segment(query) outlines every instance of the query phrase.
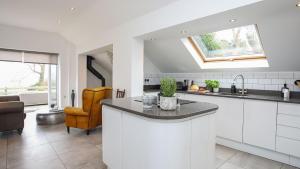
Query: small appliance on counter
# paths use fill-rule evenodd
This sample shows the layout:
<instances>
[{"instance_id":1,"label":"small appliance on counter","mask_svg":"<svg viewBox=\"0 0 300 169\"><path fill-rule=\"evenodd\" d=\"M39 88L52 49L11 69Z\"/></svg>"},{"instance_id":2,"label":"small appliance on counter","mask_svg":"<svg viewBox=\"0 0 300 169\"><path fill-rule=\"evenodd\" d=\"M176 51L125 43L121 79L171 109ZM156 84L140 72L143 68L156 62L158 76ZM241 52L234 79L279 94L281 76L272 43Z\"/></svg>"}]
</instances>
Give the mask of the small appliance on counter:
<instances>
[{"instance_id":1,"label":"small appliance on counter","mask_svg":"<svg viewBox=\"0 0 300 169\"><path fill-rule=\"evenodd\" d=\"M178 81L176 82L177 90L182 90L180 91L184 90L184 82L180 81Z\"/></svg>"},{"instance_id":2,"label":"small appliance on counter","mask_svg":"<svg viewBox=\"0 0 300 169\"><path fill-rule=\"evenodd\" d=\"M286 98L284 99L288 99L290 96L290 92L289 88L288 88L286 83L285 83L281 90L281 97Z\"/></svg>"},{"instance_id":3,"label":"small appliance on counter","mask_svg":"<svg viewBox=\"0 0 300 169\"><path fill-rule=\"evenodd\" d=\"M233 83L231 86L231 93L234 93L232 94L237 93L237 90L235 84Z\"/></svg>"},{"instance_id":4,"label":"small appliance on counter","mask_svg":"<svg viewBox=\"0 0 300 169\"><path fill-rule=\"evenodd\" d=\"M190 80L186 79L184 81L183 90L186 91L190 88L191 84L190 85Z\"/></svg>"}]
</instances>

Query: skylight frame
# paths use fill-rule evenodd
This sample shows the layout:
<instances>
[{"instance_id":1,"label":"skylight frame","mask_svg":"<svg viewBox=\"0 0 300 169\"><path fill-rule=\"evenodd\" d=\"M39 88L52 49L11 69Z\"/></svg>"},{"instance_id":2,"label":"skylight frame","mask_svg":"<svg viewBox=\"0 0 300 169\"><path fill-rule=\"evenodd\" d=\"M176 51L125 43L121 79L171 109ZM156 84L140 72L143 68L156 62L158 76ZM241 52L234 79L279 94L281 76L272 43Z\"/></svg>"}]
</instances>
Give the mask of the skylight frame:
<instances>
[{"instance_id":1,"label":"skylight frame","mask_svg":"<svg viewBox=\"0 0 300 169\"><path fill-rule=\"evenodd\" d=\"M189 42L192 47L196 52L199 56L199 57L204 63L213 62L218 62L237 61L242 61L261 60L267 60L267 58L264 51L263 45L261 41L261 38L259 33L258 28L256 24L253 24L254 27L259 40L258 40L261 47L263 51L263 55L259 54L247 55L243 55L227 57L223 57L207 58L202 50L202 49L194 39L192 36L187 37L188 42ZM251 25L247 25L245 26L250 26ZM245 27L244 26L240 26L243 27Z\"/></svg>"}]
</instances>

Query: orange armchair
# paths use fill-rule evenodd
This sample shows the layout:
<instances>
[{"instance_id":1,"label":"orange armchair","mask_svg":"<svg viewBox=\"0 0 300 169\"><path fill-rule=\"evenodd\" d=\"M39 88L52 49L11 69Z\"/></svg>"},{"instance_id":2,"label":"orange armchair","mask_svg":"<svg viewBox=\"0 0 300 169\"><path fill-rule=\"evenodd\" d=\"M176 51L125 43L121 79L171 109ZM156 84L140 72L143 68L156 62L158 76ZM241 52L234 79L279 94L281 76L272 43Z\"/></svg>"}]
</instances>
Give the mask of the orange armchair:
<instances>
[{"instance_id":1,"label":"orange armchair","mask_svg":"<svg viewBox=\"0 0 300 169\"><path fill-rule=\"evenodd\" d=\"M102 107L101 100L108 98L111 98L112 94L112 88L108 87L102 87L100 88L88 89L88 88L83 90L82 95L82 100L83 104L82 108L67 107L64 109L65 117L65 124L67 128L68 134L70 131L70 127L78 128L83 129L87 131L87 135L89 135L90 128L91 129L98 127L96 126L102 125Z\"/></svg>"}]
</instances>

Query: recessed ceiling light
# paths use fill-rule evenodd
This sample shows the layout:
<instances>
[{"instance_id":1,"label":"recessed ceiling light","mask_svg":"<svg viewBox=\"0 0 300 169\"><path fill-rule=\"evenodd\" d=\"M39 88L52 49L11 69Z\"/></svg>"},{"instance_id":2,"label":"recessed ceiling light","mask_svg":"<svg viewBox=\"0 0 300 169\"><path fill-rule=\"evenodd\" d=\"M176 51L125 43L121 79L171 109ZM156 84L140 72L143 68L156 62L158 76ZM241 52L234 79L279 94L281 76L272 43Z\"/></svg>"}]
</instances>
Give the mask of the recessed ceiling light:
<instances>
[{"instance_id":1,"label":"recessed ceiling light","mask_svg":"<svg viewBox=\"0 0 300 169\"><path fill-rule=\"evenodd\" d=\"M73 11L77 8L71 7L70 10Z\"/></svg>"},{"instance_id":2,"label":"recessed ceiling light","mask_svg":"<svg viewBox=\"0 0 300 169\"><path fill-rule=\"evenodd\" d=\"M299 2L295 5L298 7L300 7L300 2Z\"/></svg>"},{"instance_id":3,"label":"recessed ceiling light","mask_svg":"<svg viewBox=\"0 0 300 169\"><path fill-rule=\"evenodd\" d=\"M180 33L183 34L187 34L189 32L186 30L181 30Z\"/></svg>"},{"instance_id":4,"label":"recessed ceiling light","mask_svg":"<svg viewBox=\"0 0 300 169\"><path fill-rule=\"evenodd\" d=\"M231 19L228 21L232 23L238 21L235 19Z\"/></svg>"}]
</instances>

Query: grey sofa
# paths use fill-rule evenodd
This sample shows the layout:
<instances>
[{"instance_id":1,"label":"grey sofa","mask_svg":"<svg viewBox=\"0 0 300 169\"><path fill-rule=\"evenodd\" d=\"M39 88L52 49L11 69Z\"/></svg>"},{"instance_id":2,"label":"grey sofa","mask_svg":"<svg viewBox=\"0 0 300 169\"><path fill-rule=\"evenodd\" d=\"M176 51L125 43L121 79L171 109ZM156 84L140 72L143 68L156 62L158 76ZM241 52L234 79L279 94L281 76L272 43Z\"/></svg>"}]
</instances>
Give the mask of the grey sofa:
<instances>
[{"instance_id":1,"label":"grey sofa","mask_svg":"<svg viewBox=\"0 0 300 169\"><path fill-rule=\"evenodd\" d=\"M24 127L24 120L26 116L26 115L24 112L24 103L20 101L20 100L19 96L0 96L0 132L15 130L17 130L20 135L21 135Z\"/></svg>"}]
</instances>

